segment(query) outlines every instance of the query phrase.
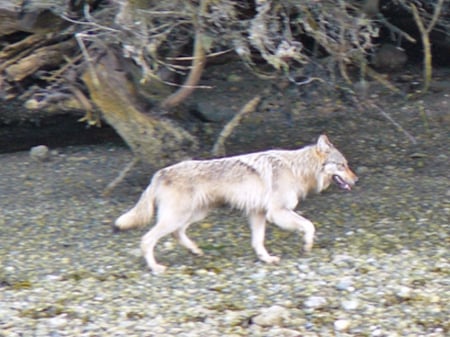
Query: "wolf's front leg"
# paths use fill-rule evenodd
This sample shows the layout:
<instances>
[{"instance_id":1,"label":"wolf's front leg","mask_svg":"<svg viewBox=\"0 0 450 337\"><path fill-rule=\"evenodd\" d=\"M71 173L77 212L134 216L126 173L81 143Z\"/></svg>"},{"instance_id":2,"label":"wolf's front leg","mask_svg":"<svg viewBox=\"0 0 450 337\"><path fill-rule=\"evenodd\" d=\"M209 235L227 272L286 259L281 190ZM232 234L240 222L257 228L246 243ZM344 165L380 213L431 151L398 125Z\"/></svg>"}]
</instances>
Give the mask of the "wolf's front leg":
<instances>
[{"instance_id":1,"label":"wolf's front leg","mask_svg":"<svg viewBox=\"0 0 450 337\"><path fill-rule=\"evenodd\" d=\"M265 213L253 213L249 215L249 221L251 229L252 235L252 246L257 254L258 258L264 262L272 264L273 263L277 263L280 261L280 257L270 255L267 251L264 246L265 230L266 224Z\"/></svg>"},{"instance_id":2,"label":"wolf's front leg","mask_svg":"<svg viewBox=\"0 0 450 337\"><path fill-rule=\"evenodd\" d=\"M314 240L315 228L311 221L299 215L299 214L292 210L283 208L279 209L273 209L268 212L268 220L274 223L278 226L283 229L290 230L294 230L300 231L304 233L304 251L309 252L312 248Z\"/></svg>"}]
</instances>

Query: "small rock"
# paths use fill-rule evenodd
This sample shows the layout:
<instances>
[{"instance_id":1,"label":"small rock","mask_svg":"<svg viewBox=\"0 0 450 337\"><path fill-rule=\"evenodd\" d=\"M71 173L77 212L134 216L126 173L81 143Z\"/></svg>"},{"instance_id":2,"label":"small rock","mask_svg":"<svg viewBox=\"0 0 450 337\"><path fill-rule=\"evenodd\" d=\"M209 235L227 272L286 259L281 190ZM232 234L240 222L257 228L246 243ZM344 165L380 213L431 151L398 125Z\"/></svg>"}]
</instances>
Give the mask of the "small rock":
<instances>
[{"instance_id":1,"label":"small rock","mask_svg":"<svg viewBox=\"0 0 450 337\"><path fill-rule=\"evenodd\" d=\"M142 253L140 249L139 248L129 249L129 254L135 257L140 258L142 255Z\"/></svg>"},{"instance_id":2,"label":"small rock","mask_svg":"<svg viewBox=\"0 0 450 337\"><path fill-rule=\"evenodd\" d=\"M371 332L371 336L375 337L382 336L383 336L385 332L381 329L379 328L377 328Z\"/></svg>"},{"instance_id":3,"label":"small rock","mask_svg":"<svg viewBox=\"0 0 450 337\"><path fill-rule=\"evenodd\" d=\"M252 315L250 312L245 310L241 311L229 310L225 310L221 318L221 321L228 326L241 326L247 323L249 323L248 322ZM211 313L207 312L206 312L204 316L207 317L212 315Z\"/></svg>"},{"instance_id":4,"label":"small rock","mask_svg":"<svg viewBox=\"0 0 450 337\"><path fill-rule=\"evenodd\" d=\"M427 154L418 152L413 152L415 153L410 154L410 158L415 159L426 158L427 156Z\"/></svg>"},{"instance_id":5,"label":"small rock","mask_svg":"<svg viewBox=\"0 0 450 337\"><path fill-rule=\"evenodd\" d=\"M407 56L405 51L393 45L389 44L384 44L376 51L372 61L375 68L376 68L380 71L385 72L389 72L401 70L407 61Z\"/></svg>"},{"instance_id":6,"label":"small rock","mask_svg":"<svg viewBox=\"0 0 450 337\"><path fill-rule=\"evenodd\" d=\"M231 104L226 106L219 106L213 102L204 101L197 102L195 111L194 115L203 120L213 122L222 122L228 120L233 117L236 113L235 109L231 108Z\"/></svg>"},{"instance_id":7,"label":"small rock","mask_svg":"<svg viewBox=\"0 0 450 337\"><path fill-rule=\"evenodd\" d=\"M236 83L237 82L241 82L243 79L243 77L239 75L235 74L230 74L229 76L228 74L227 80L228 82L232 82Z\"/></svg>"},{"instance_id":8,"label":"small rock","mask_svg":"<svg viewBox=\"0 0 450 337\"><path fill-rule=\"evenodd\" d=\"M334 322L334 329L337 331L345 331L349 329L350 325L350 320L343 319L339 319Z\"/></svg>"},{"instance_id":9,"label":"small rock","mask_svg":"<svg viewBox=\"0 0 450 337\"><path fill-rule=\"evenodd\" d=\"M290 316L289 310L281 306L275 305L268 308L262 309L260 314L252 318L252 322L258 325L263 326L282 326L284 322L288 320Z\"/></svg>"},{"instance_id":10,"label":"small rock","mask_svg":"<svg viewBox=\"0 0 450 337\"><path fill-rule=\"evenodd\" d=\"M341 305L344 310L349 311L357 309L359 306L359 302L356 300L346 300L341 302Z\"/></svg>"},{"instance_id":11,"label":"small rock","mask_svg":"<svg viewBox=\"0 0 450 337\"><path fill-rule=\"evenodd\" d=\"M49 149L47 146L43 145L39 145L39 146L32 147L30 150L30 156L33 160L40 161L44 161L48 159L49 157Z\"/></svg>"},{"instance_id":12,"label":"small rock","mask_svg":"<svg viewBox=\"0 0 450 337\"><path fill-rule=\"evenodd\" d=\"M310 272L310 268L309 265L305 264L299 264L298 267L299 271L304 272L302 273L306 273Z\"/></svg>"},{"instance_id":13,"label":"small rock","mask_svg":"<svg viewBox=\"0 0 450 337\"><path fill-rule=\"evenodd\" d=\"M339 267L349 267L353 266L355 259L351 256L344 254L334 255L332 262L335 265Z\"/></svg>"},{"instance_id":14,"label":"small rock","mask_svg":"<svg viewBox=\"0 0 450 337\"><path fill-rule=\"evenodd\" d=\"M250 276L252 279L257 280L261 280L266 278L267 274L267 270L263 269L260 269L255 273Z\"/></svg>"},{"instance_id":15,"label":"small rock","mask_svg":"<svg viewBox=\"0 0 450 337\"><path fill-rule=\"evenodd\" d=\"M48 324L54 328L58 328L58 329L62 328L67 325L68 321L67 315L65 314L61 314L63 315L56 316L48 319Z\"/></svg>"},{"instance_id":16,"label":"small rock","mask_svg":"<svg viewBox=\"0 0 450 337\"><path fill-rule=\"evenodd\" d=\"M323 297L317 296L311 296L304 301L304 305L305 307L315 309L323 307L327 304L327 300Z\"/></svg>"},{"instance_id":17,"label":"small rock","mask_svg":"<svg viewBox=\"0 0 450 337\"><path fill-rule=\"evenodd\" d=\"M303 335L299 332L299 331L291 329L283 328L273 328L268 331L266 335L268 337L298 337Z\"/></svg>"},{"instance_id":18,"label":"small rock","mask_svg":"<svg viewBox=\"0 0 450 337\"><path fill-rule=\"evenodd\" d=\"M308 322L305 323L305 328L308 330L313 330L315 326L314 327L314 323L308 321Z\"/></svg>"},{"instance_id":19,"label":"small rock","mask_svg":"<svg viewBox=\"0 0 450 337\"><path fill-rule=\"evenodd\" d=\"M409 299L411 298L412 290L411 288L405 286L401 286L396 292L396 296L402 299Z\"/></svg>"},{"instance_id":20,"label":"small rock","mask_svg":"<svg viewBox=\"0 0 450 337\"><path fill-rule=\"evenodd\" d=\"M208 275L209 273L207 269L201 268L196 270L195 269L195 274L199 276L201 276Z\"/></svg>"},{"instance_id":21,"label":"small rock","mask_svg":"<svg viewBox=\"0 0 450 337\"><path fill-rule=\"evenodd\" d=\"M361 175L366 174L371 170L366 166L358 166L356 169L356 173Z\"/></svg>"},{"instance_id":22,"label":"small rock","mask_svg":"<svg viewBox=\"0 0 450 337\"><path fill-rule=\"evenodd\" d=\"M353 284L353 280L350 278L343 278L336 284L336 288L337 290L346 291L354 290Z\"/></svg>"}]
</instances>

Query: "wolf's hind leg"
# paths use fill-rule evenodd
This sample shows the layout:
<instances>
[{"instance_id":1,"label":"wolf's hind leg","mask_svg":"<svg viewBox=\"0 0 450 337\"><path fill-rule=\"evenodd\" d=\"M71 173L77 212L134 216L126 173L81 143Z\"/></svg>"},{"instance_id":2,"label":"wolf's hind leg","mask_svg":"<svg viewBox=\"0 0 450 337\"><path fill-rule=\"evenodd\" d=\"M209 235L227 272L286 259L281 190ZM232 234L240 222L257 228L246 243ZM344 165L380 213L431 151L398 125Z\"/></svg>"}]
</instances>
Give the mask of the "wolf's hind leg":
<instances>
[{"instance_id":1,"label":"wolf's hind leg","mask_svg":"<svg viewBox=\"0 0 450 337\"><path fill-rule=\"evenodd\" d=\"M196 243L191 240L186 234L186 232L188 225L181 228L174 232L175 237L181 245L185 247L189 250L194 254L200 256L204 255L203 251L198 247Z\"/></svg>"},{"instance_id":2,"label":"wolf's hind leg","mask_svg":"<svg viewBox=\"0 0 450 337\"><path fill-rule=\"evenodd\" d=\"M149 267L154 274L159 274L164 272L167 267L163 265L157 263L154 256L154 248L158 241L163 237L175 231L180 227L180 223L176 221L172 221L176 219L160 219L156 224L150 231L143 236L141 243L141 249L144 256Z\"/></svg>"},{"instance_id":3,"label":"wolf's hind leg","mask_svg":"<svg viewBox=\"0 0 450 337\"><path fill-rule=\"evenodd\" d=\"M208 210L206 209L194 209L191 214L189 218L187 219L186 224L179 228L173 233L175 237L181 245L185 247L189 250L194 254L199 256L203 256L203 251L187 236L186 231L189 226L194 222L200 221L206 217Z\"/></svg>"},{"instance_id":4,"label":"wolf's hind leg","mask_svg":"<svg viewBox=\"0 0 450 337\"><path fill-rule=\"evenodd\" d=\"M268 214L268 220L274 223L282 229L302 231L304 234L304 251L307 252L311 250L313 245L315 232L315 228L311 221L301 216L297 213L291 210L287 209L273 209Z\"/></svg>"},{"instance_id":5,"label":"wolf's hind leg","mask_svg":"<svg viewBox=\"0 0 450 337\"><path fill-rule=\"evenodd\" d=\"M267 263L277 263L281 260L279 257L270 255L264 246L266 219L265 214L261 212L251 213L249 216L249 221L251 229L252 235L252 246L256 253L259 259Z\"/></svg>"}]
</instances>

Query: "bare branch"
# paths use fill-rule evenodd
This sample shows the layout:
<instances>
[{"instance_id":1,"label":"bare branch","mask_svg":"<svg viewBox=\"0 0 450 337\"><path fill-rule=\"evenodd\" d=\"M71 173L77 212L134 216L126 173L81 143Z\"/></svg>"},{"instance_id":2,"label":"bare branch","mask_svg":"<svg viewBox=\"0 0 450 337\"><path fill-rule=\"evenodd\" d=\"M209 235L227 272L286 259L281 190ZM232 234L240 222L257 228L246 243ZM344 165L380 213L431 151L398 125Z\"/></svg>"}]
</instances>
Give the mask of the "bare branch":
<instances>
[{"instance_id":1,"label":"bare branch","mask_svg":"<svg viewBox=\"0 0 450 337\"><path fill-rule=\"evenodd\" d=\"M436 23L441 11L443 2L445 0L439 0L435 7L432 19L427 27L425 27L420 16L416 7L413 3L410 6L413 13L414 19L420 32L424 51L424 84L423 91L426 92L428 91L431 81L432 77L432 65L431 44L429 35L433 28Z\"/></svg>"},{"instance_id":2,"label":"bare branch","mask_svg":"<svg viewBox=\"0 0 450 337\"><path fill-rule=\"evenodd\" d=\"M380 112L380 114L384 117L390 122L406 136L412 144L417 144L417 142L414 136L413 136L406 130L397 122L385 111L382 109L377 105L373 103L370 103L370 107L371 106Z\"/></svg>"},{"instance_id":3,"label":"bare branch","mask_svg":"<svg viewBox=\"0 0 450 337\"><path fill-rule=\"evenodd\" d=\"M206 62L206 57L204 47L203 49L202 34L198 27L196 34L194 46L194 50L192 66L191 70L185 82L181 88L177 91L168 97L162 102L161 106L167 109L175 106L181 103L185 99L194 91L197 84L200 79L202 73Z\"/></svg>"},{"instance_id":4,"label":"bare branch","mask_svg":"<svg viewBox=\"0 0 450 337\"><path fill-rule=\"evenodd\" d=\"M221 156L225 155L225 148L224 144L226 139L230 136L235 127L238 126L244 116L245 115L250 113L254 111L258 105L261 99L261 96L256 96L244 105L244 106L225 126L222 130L216 142L213 147L212 152L213 156Z\"/></svg>"}]
</instances>

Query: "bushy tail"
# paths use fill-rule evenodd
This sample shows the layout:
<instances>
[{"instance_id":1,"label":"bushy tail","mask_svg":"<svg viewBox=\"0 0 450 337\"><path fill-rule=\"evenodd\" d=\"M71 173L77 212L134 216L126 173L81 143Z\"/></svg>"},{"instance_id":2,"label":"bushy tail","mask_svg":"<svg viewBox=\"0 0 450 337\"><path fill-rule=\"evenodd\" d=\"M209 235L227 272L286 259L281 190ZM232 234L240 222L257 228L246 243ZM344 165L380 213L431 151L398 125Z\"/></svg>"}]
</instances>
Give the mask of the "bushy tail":
<instances>
[{"instance_id":1,"label":"bushy tail","mask_svg":"<svg viewBox=\"0 0 450 337\"><path fill-rule=\"evenodd\" d=\"M152 182L142 194L139 200L135 206L130 210L119 217L115 222L115 227L121 230L124 230L133 228L142 227L150 223L153 216L154 210L155 204L154 206L155 196L154 185Z\"/></svg>"}]
</instances>

